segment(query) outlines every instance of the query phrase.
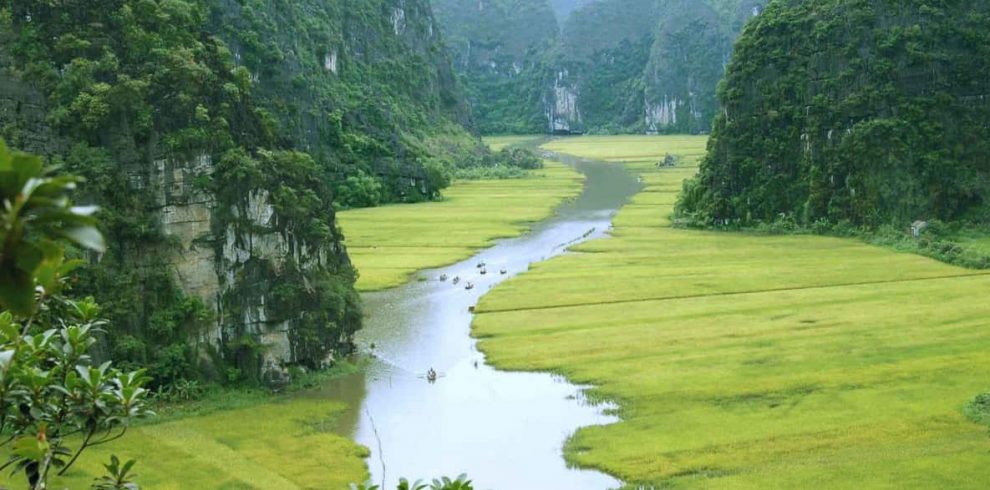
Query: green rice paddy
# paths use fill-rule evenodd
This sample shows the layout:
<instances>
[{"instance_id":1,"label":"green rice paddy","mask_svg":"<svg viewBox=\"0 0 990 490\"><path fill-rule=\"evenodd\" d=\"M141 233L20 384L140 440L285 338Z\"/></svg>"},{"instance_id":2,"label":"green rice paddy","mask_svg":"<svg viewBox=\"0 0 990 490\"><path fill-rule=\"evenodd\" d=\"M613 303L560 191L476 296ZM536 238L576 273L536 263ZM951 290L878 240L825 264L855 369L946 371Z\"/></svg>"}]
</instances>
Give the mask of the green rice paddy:
<instances>
[{"instance_id":1,"label":"green rice paddy","mask_svg":"<svg viewBox=\"0 0 990 490\"><path fill-rule=\"evenodd\" d=\"M646 188L617 216L612 237L579 245L573 253L534 265L531 271L501 285L482 300L473 330L490 362L503 369L557 371L575 382L595 385L591 397L617 401L621 423L582 429L567 443L566 457L575 464L604 470L638 486L705 488L985 488L990 478L990 441L986 427L972 423L960 413L965 401L990 388L990 300L990 275L848 240L809 236L760 236L672 229L668 218L683 179L693 174L706 140L686 137L591 137L553 141L547 147L561 152L619 162L642 175ZM679 168L659 169L654 165L667 152L685 157Z\"/></svg>"},{"instance_id":2,"label":"green rice paddy","mask_svg":"<svg viewBox=\"0 0 990 490\"><path fill-rule=\"evenodd\" d=\"M990 275L849 240L808 236L762 236L673 229L669 217L682 181L694 173L706 139L695 137L585 137L553 141L545 146L555 151L616 162L642 175L645 188L617 215L611 237L576 246L572 253L533 265L532 270L500 285L480 302L473 330L490 362L503 369L552 371L593 386L591 399L616 401L621 423L581 429L566 445L566 458L580 466L601 469L630 483L630 488L985 488L990 478L990 440L986 429L962 416L963 403L990 388L990 300ZM123 440L90 451L59 486L86 488L110 454L139 459L138 478L145 489L334 489L367 478L366 449L334 433L347 406L302 394L251 406L137 426ZM340 212L350 254L361 273L360 288L370 290L401 284L418 270L462 260L497 238L519 234L581 188L580 174L552 162L524 180L457 182L440 202ZM667 152L683 157L679 168L656 168Z\"/></svg>"},{"instance_id":3,"label":"green rice paddy","mask_svg":"<svg viewBox=\"0 0 990 490\"><path fill-rule=\"evenodd\" d=\"M358 289L362 291L380 290L404 284L417 271L451 264L469 257L492 244L495 239L516 236L524 232L534 223L548 217L561 202L579 194L583 181L581 174L559 163L546 162L543 169L530 171L527 177L520 179L459 181L444 191L442 201L394 205L338 212L339 222L346 238L345 243L352 261L359 272Z\"/></svg>"},{"instance_id":4,"label":"green rice paddy","mask_svg":"<svg viewBox=\"0 0 990 490\"><path fill-rule=\"evenodd\" d=\"M142 488L150 490L219 489L297 490L302 489L344 489L350 483L368 478L364 460L368 450L349 439L332 433L346 410L346 405L321 399L293 396L279 401L132 428L124 438L89 450L64 478L55 478L53 488L87 489L95 477L104 474L101 464L108 461L111 454L116 454L123 460L138 459L135 471ZM23 476L5 483L6 471L0 478L0 489L6 484L19 485Z\"/></svg>"}]
</instances>

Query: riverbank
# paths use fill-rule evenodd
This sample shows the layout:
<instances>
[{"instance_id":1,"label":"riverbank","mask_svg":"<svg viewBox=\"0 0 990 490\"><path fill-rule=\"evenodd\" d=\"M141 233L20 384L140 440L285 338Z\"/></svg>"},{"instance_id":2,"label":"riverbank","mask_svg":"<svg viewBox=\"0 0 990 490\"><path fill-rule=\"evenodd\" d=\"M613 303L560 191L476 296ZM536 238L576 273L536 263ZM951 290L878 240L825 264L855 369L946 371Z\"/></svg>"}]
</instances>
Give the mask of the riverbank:
<instances>
[{"instance_id":1,"label":"riverbank","mask_svg":"<svg viewBox=\"0 0 990 490\"><path fill-rule=\"evenodd\" d=\"M582 187L583 178L579 172L558 162L546 161L544 168L527 172L528 176L522 179L458 181L443 192L443 201L393 205L344 211L337 214L349 254L360 275L356 285L362 292L383 290L401 285L409 281L417 271L435 268L460 261L491 245L498 239L518 236L526 231L535 223L549 217L562 202L579 194ZM527 139L514 138L507 141L496 140L496 145L513 144Z\"/></svg>"},{"instance_id":2,"label":"riverbank","mask_svg":"<svg viewBox=\"0 0 990 490\"><path fill-rule=\"evenodd\" d=\"M915 255L894 252L852 240L809 236L760 236L672 229L668 217L684 179L694 174L705 140L680 137L590 137L555 141L545 146L554 151L614 161L640 173L646 186L616 217L612 237L578 245L572 253L534 266L531 271L499 286L480 302L473 330L490 362L501 369L554 371L577 383L595 385L591 397L618 401L622 423L580 430L565 448L569 462L606 471L630 483L697 487L770 488L844 487L980 488L989 476L986 429L967 420L960 411L968 400L987 389L989 335L985 335L990 309L985 297L990 284L987 273L954 267ZM658 169L655 165L667 152L683 156L680 167Z\"/></svg>"},{"instance_id":3,"label":"riverbank","mask_svg":"<svg viewBox=\"0 0 990 490\"><path fill-rule=\"evenodd\" d=\"M264 390L212 388L198 400L159 406L159 416L130 429L127 436L113 443L89 450L66 477L53 482L71 488L87 488L94 478L104 472L101 466L114 453L123 459L138 458L137 471L142 488L151 490L197 488L263 488L267 489L346 488L349 483L365 481L369 475L366 460L368 449L348 437L356 423L358 407L337 399L342 391L331 386L348 376L362 379L339 383L346 391L365 387L363 367L344 365L328 373L311 373L290 393L273 395ZM532 171L523 179L458 182L445 192L444 201L340 212L350 251L362 275L361 285L365 290L386 288L406 283L417 270L449 264L467 258L501 238L519 235L551 214L564 201L579 194L584 180L580 173L558 162L546 162L545 168ZM491 143L494 147L526 143L538 137L495 138ZM363 392L344 398L361 400Z\"/></svg>"}]
</instances>

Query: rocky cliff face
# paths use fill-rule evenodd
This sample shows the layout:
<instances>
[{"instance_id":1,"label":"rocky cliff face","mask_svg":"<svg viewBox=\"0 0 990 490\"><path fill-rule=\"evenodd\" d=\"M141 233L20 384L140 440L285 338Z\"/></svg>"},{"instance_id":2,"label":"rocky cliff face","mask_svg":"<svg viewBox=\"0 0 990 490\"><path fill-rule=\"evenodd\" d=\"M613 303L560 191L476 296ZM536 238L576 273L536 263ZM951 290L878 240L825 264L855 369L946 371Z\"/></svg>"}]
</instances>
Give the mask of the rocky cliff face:
<instances>
[{"instance_id":1,"label":"rocky cliff face","mask_svg":"<svg viewBox=\"0 0 990 490\"><path fill-rule=\"evenodd\" d=\"M412 0L365 3L368 9L349 19L331 17L340 25L347 24L352 33L337 39L312 22L296 44L288 36L304 18L279 18L268 28L283 33L280 44L254 35L251 47L224 44L211 29L211 20L240 15L254 18L264 2L143 2L121 0L99 4L79 3L71 15L51 5L0 5L0 135L15 147L43 155L86 179L86 198L100 205L110 250L83 271L76 293L96 295L111 321L105 352L123 364L147 365L159 383L202 376L226 380L275 377L291 366L317 367L349 349L352 334L360 325L360 306L353 288L354 275L334 220L330 183L352 163L340 156L340 147L377 147L381 174L410 188L424 172L407 140L466 121L465 105L454 89L453 75L439 47L426 4ZM248 60L260 52L298 68L283 79ZM327 80L345 79L349 84L305 87L300 82L317 71ZM396 58L410 56L408 77L393 65ZM360 82L382 97L345 90ZM424 86L434 88L411 105ZM300 97L295 106L282 106L294 95ZM280 98L274 94L292 87L297 90ZM283 120L270 115L285 110ZM405 123L408 131L392 132Z\"/></svg>"},{"instance_id":2,"label":"rocky cliff face","mask_svg":"<svg viewBox=\"0 0 990 490\"><path fill-rule=\"evenodd\" d=\"M135 191L152 193L154 199L150 210L158 219L166 246L157 247L160 258L167 265L171 277L184 294L201 302L212 314L195 339L202 354L210 351L241 358L237 364L243 368L258 370L263 377L282 376L287 366L298 365L317 367L332 363L334 356L349 349L351 336L359 324L351 307L342 308L338 315L352 317L336 326L323 325L322 335L312 339L300 334L313 319L323 315L314 309L340 307L332 304L312 304L294 311L277 307L279 290L295 280L312 281L304 290L294 293L311 300L319 299L314 293L318 282L347 268L349 261L339 237L308 244L299 243L299 237L278 224L279 218L270 191L262 186L245 186L233 202L227 202L216 193L197 184L200 179L213 176L216 165L211 156L203 154L189 160L161 159L154 161L148 172L131 173L130 179ZM237 345L246 341L255 343L261 348L254 352L238 352ZM136 256L126 260L141 261Z\"/></svg>"},{"instance_id":3,"label":"rocky cliff face","mask_svg":"<svg viewBox=\"0 0 990 490\"><path fill-rule=\"evenodd\" d=\"M732 51L732 44L746 22L759 13L768 0L602 0L591 2L555 2L552 8L564 13L559 36L545 34L537 41L523 33L550 31L526 28L538 15L516 20L511 16L519 10L488 8L479 12L473 9L492 2L460 2L453 0L433 0L451 14L440 16L441 23L453 38L465 37L471 47L480 46L502 48L518 38L530 39L528 56L520 58L518 49L512 51L517 72L491 73L487 82L469 74L466 79L469 90L483 98L524 100L524 105L476 104L476 110L483 132L504 132L508 127L529 124L534 118L526 112L538 104L543 110L542 128L549 132L669 132L696 133L707 132L716 113L715 89ZM486 24L499 25L488 42L478 37L478 23L487 17ZM461 64L457 67L469 73L485 63ZM527 91L543 93L537 98L527 95ZM549 17L545 8L540 11L543 18ZM494 62L488 69L500 66Z\"/></svg>"},{"instance_id":4,"label":"rocky cliff face","mask_svg":"<svg viewBox=\"0 0 990 490\"><path fill-rule=\"evenodd\" d=\"M383 201L414 201L434 197L439 191L422 162L436 156L422 150L422 142L441 132L467 138L465 129L474 127L470 110L454 72L428 0L360 0L345 2L318 0L282 1L270 0L213 0L209 28L220 34L231 49L236 62L253 73L258 102L278 118L289 145L309 153L339 181L355 175L369 175L381 181L386 192Z\"/></svg>"},{"instance_id":5,"label":"rocky cliff face","mask_svg":"<svg viewBox=\"0 0 990 490\"><path fill-rule=\"evenodd\" d=\"M644 101L646 131L650 133L667 132L698 133L709 131L711 122L717 112L715 89L724 72L724 68L731 54L733 42L747 20L759 15L766 0L745 0L735 7L722 5L722 11L717 10L715 6L692 0L670 0L662 6L658 26L654 34L650 57L643 76L646 87Z\"/></svg>"},{"instance_id":6,"label":"rocky cliff face","mask_svg":"<svg viewBox=\"0 0 990 490\"><path fill-rule=\"evenodd\" d=\"M568 83L560 74L563 67L556 65L554 49L560 33L553 11L546 0L431 0L436 16L455 61L455 67L462 75L479 129L485 133L509 133L544 132L557 125L552 119L557 113L557 88ZM561 104L566 107L566 97L562 97Z\"/></svg>"},{"instance_id":7,"label":"rocky cliff face","mask_svg":"<svg viewBox=\"0 0 990 490\"><path fill-rule=\"evenodd\" d=\"M551 134L570 134L582 131L583 126L580 111L578 107L578 101L579 97L575 83L566 69L562 69L557 72L552 86L544 102L547 112L546 116L548 124L547 130Z\"/></svg>"}]
</instances>

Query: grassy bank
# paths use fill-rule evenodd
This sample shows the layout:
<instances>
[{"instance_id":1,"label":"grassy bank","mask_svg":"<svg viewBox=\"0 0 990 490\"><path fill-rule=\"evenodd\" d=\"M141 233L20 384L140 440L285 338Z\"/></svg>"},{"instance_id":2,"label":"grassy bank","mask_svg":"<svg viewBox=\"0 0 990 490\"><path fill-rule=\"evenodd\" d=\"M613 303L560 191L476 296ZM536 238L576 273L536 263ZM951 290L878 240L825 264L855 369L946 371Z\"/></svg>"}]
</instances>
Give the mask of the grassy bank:
<instances>
[{"instance_id":1,"label":"grassy bank","mask_svg":"<svg viewBox=\"0 0 990 490\"><path fill-rule=\"evenodd\" d=\"M683 179L693 174L705 140L676 137L571 138L547 145L556 151L623 162L643 175L646 188L616 217L613 237L583 244L573 253L534 266L532 271L501 285L483 299L473 328L490 360L499 368L556 371L577 382L597 385L593 395L619 401L622 423L580 430L565 448L568 459L583 466L599 468L631 482L679 487L766 488L982 488L989 477L987 429L971 422L960 412L967 400L989 388L990 302L985 301L990 282L987 272L957 268L912 254L898 253L852 240L809 236L764 236L671 229L667 218ZM685 156L679 168L657 169L654 164L668 152Z\"/></svg>"},{"instance_id":2,"label":"grassy bank","mask_svg":"<svg viewBox=\"0 0 990 490\"><path fill-rule=\"evenodd\" d=\"M360 275L357 285L359 290L368 291L385 289L403 284L418 270L438 267L462 260L491 245L495 239L515 236L524 232L534 223L548 217L561 202L578 194L581 190L583 179L579 173L559 163L547 162L543 169L529 171L527 177L519 179L464 181L456 182L446 190L442 201L351 210L338 213L338 219L345 236L349 254Z\"/></svg>"},{"instance_id":3,"label":"grassy bank","mask_svg":"<svg viewBox=\"0 0 990 490\"><path fill-rule=\"evenodd\" d=\"M102 464L114 453L124 459L138 459L136 470L141 487L147 490L212 489L278 489L293 490L313 488L344 489L350 482L364 481L368 474L364 462L368 450L349 439L334 433L351 413L344 403L329 401L306 386L330 381L334 376L341 377L353 374L356 368L345 365L336 371L309 376L307 382L288 394L276 396L261 390L214 390L195 402L166 405L158 408L159 416L130 429L124 438L89 450L65 477L54 479L53 488L86 489L96 476L103 474ZM8 472L0 474L0 487L20 488L23 476L8 481Z\"/></svg>"}]
</instances>

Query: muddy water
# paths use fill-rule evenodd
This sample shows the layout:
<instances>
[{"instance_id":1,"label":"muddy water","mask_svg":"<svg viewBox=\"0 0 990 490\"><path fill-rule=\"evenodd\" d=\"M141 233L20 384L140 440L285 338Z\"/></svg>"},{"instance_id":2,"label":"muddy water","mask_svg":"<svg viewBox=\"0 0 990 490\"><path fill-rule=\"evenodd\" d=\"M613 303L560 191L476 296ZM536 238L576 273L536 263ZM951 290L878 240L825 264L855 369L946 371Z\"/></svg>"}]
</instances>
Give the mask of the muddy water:
<instances>
[{"instance_id":1,"label":"muddy water","mask_svg":"<svg viewBox=\"0 0 990 490\"><path fill-rule=\"evenodd\" d=\"M468 309L498 283L526 270L528 265L565 252L566 245L602 236L609 228L612 216L639 188L639 183L620 166L557 156L588 176L581 196L561 207L556 216L536 226L531 232L519 238L505 240L462 263L418 274L426 281L414 281L400 288L364 296L368 319L356 342L365 351L374 343L375 361L365 374L340 383L335 391L360 408L349 422L354 439L372 450L368 462L374 481L392 489L400 476L415 478L467 473L479 489L511 490L544 488L601 489L616 487L620 482L600 472L567 468L562 455L562 445L579 427L613 422L615 418L603 414L603 406L592 406L582 400L582 388L546 373L501 372L488 366L469 334L472 316ZM438 280L441 274L462 278L458 286ZM431 367L439 374L435 382L430 384L425 375ZM487 274L482 275L476 265L481 262L487 263ZM471 291L464 288L468 280L476 285Z\"/></svg>"}]
</instances>

